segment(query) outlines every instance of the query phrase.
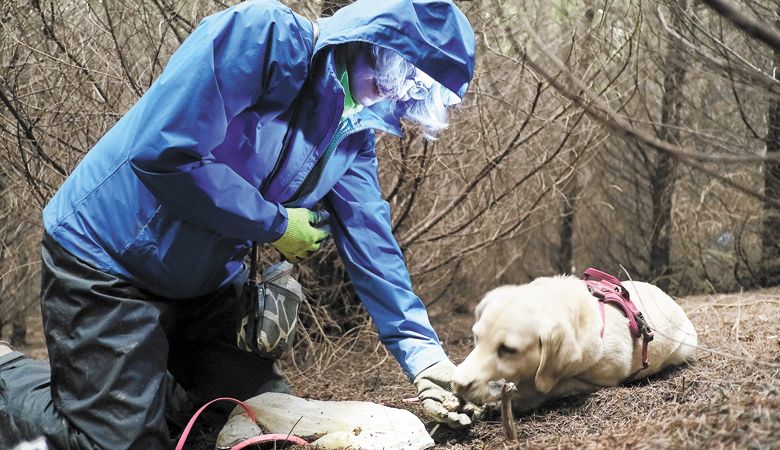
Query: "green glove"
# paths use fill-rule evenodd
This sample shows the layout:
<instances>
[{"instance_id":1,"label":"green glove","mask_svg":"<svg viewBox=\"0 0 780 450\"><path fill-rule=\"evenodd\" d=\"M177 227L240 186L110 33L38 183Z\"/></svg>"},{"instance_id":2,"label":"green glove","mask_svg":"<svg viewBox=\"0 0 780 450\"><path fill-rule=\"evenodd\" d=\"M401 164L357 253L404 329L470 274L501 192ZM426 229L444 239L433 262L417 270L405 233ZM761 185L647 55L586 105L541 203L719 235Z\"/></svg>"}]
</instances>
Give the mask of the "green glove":
<instances>
[{"instance_id":1,"label":"green glove","mask_svg":"<svg viewBox=\"0 0 780 450\"><path fill-rule=\"evenodd\" d=\"M326 211L318 212L303 208L288 208L288 225L282 237L271 245L281 252L288 261L295 262L307 256L309 253L319 249L322 243L330 234L330 228L326 223L328 219L328 215Z\"/></svg>"},{"instance_id":2,"label":"green glove","mask_svg":"<svg viewBox=\"0 0 780 450\"><path fill-rule=\"evenodd\" d=\"M452 428L461 428L471 426L472 420L466 412L475 412L474 405L467 404L463 406L451 390L452 377L455 366L449 359L445 359L425 369L416 376L413 382L422 403L422 407L426 414L436 421Z\"/></svg>"}]
</instances>

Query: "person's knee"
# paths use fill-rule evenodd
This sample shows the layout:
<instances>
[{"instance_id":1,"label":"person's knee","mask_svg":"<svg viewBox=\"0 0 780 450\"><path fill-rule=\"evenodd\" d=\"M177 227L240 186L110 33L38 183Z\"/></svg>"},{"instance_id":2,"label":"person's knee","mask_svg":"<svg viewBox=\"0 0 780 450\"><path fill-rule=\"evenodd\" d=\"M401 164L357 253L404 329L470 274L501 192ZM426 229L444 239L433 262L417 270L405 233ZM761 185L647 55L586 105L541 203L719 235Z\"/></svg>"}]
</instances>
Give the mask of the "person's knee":
<instances>
[{"instance_id":1,"label":"person's knee","mask_svg":"<svg viewBox=\"0 0 780 450\"><path fill-rule=\"evenodd\" d=\"M53 400L50 389L50 370L47 363L31 359L18 352L12 352L0 357L0 449L19 449L40 450L48 448L57 449L61 448L90 450L99 448L89 437L71 425L56 407L52 407Z\"/></svg>"}]
</instances>

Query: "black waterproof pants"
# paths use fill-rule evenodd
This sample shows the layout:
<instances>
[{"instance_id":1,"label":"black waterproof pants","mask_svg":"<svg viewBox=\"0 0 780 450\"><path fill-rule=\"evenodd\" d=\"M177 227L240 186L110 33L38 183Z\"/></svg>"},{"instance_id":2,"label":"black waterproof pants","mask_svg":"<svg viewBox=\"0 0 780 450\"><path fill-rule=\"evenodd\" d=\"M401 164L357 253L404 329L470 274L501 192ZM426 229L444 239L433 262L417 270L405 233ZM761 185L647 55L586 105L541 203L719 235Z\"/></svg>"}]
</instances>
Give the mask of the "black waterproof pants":
<instances>
[{"instance_id":1,"label":"black waterproof pants","mask_svg":"<svg viewBox=\"0 0 780 450\"><path fill-rule=\"evenodd\" d=\"M216 397L227 396L243 399L268 391L287 392L288 387L276 364L240 350L235 345L238 319L238 289L246 276L243 272L231 283L213 294L193 299L173 300L157 297L121 279L93 268L71 255L46 235L42 247L42 280L41 303L50 364L29 359L17 352L0 357L0 449L10 449L18 442L44 435L52 449L172 449L169 425L179 427L198 406ZM228 408L218 413L216 420L225 419Z\"/></svg>"}]
</instances>

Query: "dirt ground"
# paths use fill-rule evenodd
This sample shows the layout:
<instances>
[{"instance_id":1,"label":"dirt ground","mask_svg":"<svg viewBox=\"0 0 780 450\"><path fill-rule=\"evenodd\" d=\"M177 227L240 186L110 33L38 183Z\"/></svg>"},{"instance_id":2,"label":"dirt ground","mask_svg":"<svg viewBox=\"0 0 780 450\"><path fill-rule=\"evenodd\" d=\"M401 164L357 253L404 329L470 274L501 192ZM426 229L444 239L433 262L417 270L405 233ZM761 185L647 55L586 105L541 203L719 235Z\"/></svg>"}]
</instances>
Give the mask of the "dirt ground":
<instances>
[{"instance_id":1,"label":"dirt ground","mask_svg":"<svg viewBox=\"0 0 780 450\"><path fill-rule=\"evenodd\" d=\"M698 330L700 345L697 362L635 383L557 402L517 418L520 447L527 448L638 448L751 448L759 449L780 448L780 288L736 294L696 296L678 299ZM396 363L377 342L374 332L367 328L350 333L339 340L318 344L296 358L302 362L296 366L289 360L284 363L294 394L309 398L328 400L367 400L420 413L419 406L401 401L416 394ZM440 427L433 435L437 449L498 449L511 447L503 439L499 418L495 415L465 431L455 431ZM460 312L433 314L432 321L448 352L457 364L470 350L472 317L468 308L458 308ZM45 357L40 334L33 331L28 350L33 356ZM200 433L190 448L213 448L213 435ZM426 422L429 431L434 424Z\"/></svg>"}]
</instances>

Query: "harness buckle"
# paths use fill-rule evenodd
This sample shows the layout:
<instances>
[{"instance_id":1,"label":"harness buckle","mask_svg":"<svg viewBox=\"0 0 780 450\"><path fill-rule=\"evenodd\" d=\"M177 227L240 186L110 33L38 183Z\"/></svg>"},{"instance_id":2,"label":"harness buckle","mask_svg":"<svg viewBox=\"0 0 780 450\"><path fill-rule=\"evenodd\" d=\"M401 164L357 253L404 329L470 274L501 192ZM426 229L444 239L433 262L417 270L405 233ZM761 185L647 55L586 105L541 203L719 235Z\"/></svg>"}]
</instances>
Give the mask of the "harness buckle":
<instances>
[{"instance_id":1,"label":"harness buckle","mask_svg":"<svg viewBox=\"0 0 780 450\"><path fill-rule=\"evenodd\" d=\"M654 339L654 335L648 324L644 318L641 312L637 312L635 318L637 323L639 327L639 331L643 338L646 342L650 342Z\"/></svg>"}]
</instances>

